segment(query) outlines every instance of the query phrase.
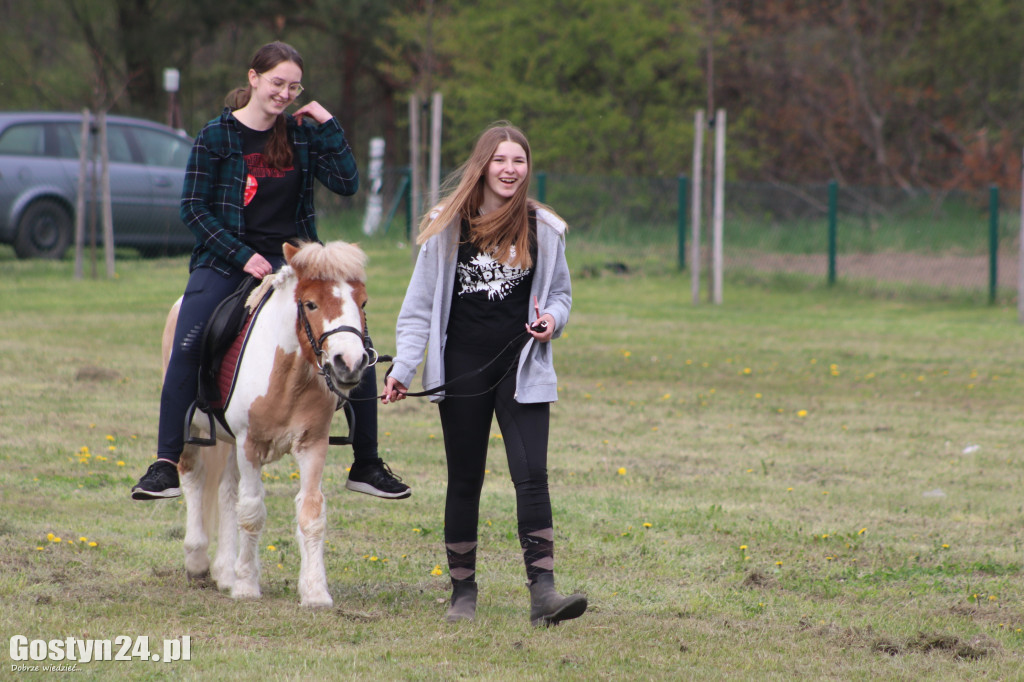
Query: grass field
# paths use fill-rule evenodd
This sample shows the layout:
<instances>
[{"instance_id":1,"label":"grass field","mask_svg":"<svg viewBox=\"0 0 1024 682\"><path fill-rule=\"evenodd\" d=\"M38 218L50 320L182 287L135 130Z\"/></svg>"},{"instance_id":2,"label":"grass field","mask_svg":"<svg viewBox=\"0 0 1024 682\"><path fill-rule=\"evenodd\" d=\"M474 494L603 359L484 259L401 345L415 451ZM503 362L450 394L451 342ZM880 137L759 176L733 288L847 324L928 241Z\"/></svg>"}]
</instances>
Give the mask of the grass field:
<instances>
[{"instance_id":1,"label":"grass field","mask_svg":"<svg viewBox=\"0 0 1024 682\"><path fill-rule=\"evenodd\" d=\"M556 575L560 590L585 590L592 606L582 618L548 630L531 629L508 470L496 426L481 512L480 599L476 622L451 626L442 621L448 590L442 536L445 465L436 408L416 399L381 408L382 455L416 492L406 501L384 502L343 489L350 452L333 451L324 486L329 506L327 568L335 609L311 612L297 606L298 555L293 535L294 463L288 458L266 469L268 524L261 543L263 600L245 603L187 583L183 566L184 504L130 502L127 491L154 456L159 387L159 335L166 309L185 285L186 259L122 260L115 280L72 280L70 262L21 262L0 250L0 625L3 673L47 662L11 661L13 636L36 640L148 638L155 653L166 639L190 637L191 661L99 661L77 664L78 675L98 679L598 679L1019 679L1024 665L1021 403L1024 345L1014 309L957 303L868 300L793 278L727 280L724 306L691 305L688 274L675 273L672 250L623 246L610 254L569 235L575 311L567 333L555 346L561 399L553 409L550 473L556 528ZM364 243L371 257L369 323L379 350L393 352L393 324L411 269L409 249L387 239ZM606 260L627 263L629 274L613 274L602 267Z\"/></svg>"}]
</instances>

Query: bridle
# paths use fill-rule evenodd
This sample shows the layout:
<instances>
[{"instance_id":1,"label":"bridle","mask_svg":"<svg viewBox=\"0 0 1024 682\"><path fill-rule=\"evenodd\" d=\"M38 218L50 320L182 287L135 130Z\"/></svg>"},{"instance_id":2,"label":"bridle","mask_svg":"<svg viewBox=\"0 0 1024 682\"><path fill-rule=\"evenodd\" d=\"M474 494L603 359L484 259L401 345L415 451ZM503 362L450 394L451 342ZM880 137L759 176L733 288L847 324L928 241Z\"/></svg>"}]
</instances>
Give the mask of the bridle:
<instances>
[{"instance_id":1,"label":"bridle","mask_svg":"<svg viewBox=\"0 0 1024 682\"><path fill-rule=\"evenodd\" d=\"M361 330L348 325L342 325L324 332L317 338L314 334L305 311L304 300L298 299L297 304L298 317L301 321L310 346L315 355L318 374L323 377L328 388L338 397L347 399L347 396L334 385L324 359L325 353L323 346L324 342L332 335L340 333L351 333L356 335L363 341L364 355L367 361L366 367L374 366L378 361L380 357L376 350L370 344L368 336Z\"/></svg>"}]
</instances>

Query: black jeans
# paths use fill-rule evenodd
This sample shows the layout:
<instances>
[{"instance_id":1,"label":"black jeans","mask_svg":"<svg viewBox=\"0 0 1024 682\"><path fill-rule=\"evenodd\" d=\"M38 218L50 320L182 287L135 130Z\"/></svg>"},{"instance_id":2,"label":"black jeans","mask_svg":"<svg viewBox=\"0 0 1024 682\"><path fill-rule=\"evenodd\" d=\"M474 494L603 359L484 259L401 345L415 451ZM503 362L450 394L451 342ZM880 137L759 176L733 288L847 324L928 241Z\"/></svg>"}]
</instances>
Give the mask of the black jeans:
<instances>
[{"instance_id":1,"label":"black jeans","mask_svg":"<svg viewBox=\"0 0 1024 682\"><path fill-rule=\"evenodd\" d=\"M480 495L483 482L492 417L496 415L505 448L510 474L516 490L518 526L521 534L552 527L552 516L547 475L547 455L550 407L548 403L521 404L515 401L517 353L495 363L486 371L455 383L446 392L447 397L438 404L446 451L448 474L444 532L446 544L477 541ZM490 357L449 350L445 352L445 378L449 381L486 364ZM479 396L462 398L454 396L483 393Z\"/></svg>"}]
</instances>

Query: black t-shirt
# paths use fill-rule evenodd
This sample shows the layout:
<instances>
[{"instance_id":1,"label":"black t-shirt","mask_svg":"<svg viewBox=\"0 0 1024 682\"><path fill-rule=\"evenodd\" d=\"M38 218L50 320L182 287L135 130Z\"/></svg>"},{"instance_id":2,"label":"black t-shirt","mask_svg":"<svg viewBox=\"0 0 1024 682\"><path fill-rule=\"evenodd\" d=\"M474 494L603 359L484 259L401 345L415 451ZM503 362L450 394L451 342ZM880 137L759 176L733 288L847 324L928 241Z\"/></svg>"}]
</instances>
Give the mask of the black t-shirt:
<instances>
[{"instance_id":1,"label":"black t-shirt","mask_svg":"<svg viewBox=\"0 0 1024 682\"><path fill-rule=\"evenodd\" d=\"M467 240L468 225L464 220L457 259L456 274L448 326L447 348L492 354L501 349L523 332L531 310L530 295L533 276L533 268L524 269L497 261L489 254L485 254ZM532 211L530 216L531 242L531 256L536 262L536 221Z\"/></svg>"},{"instance_id":2,"label":"black t-shirt","mask_svg":"<svg viewBox=\"0 0 1024 682\"><path fill-rule=\"evenodd\" d=\"M241 133L243 154L247 173L243 213L245 221L245 234L242 240L263 256L283 256L283 242L296 239L297 234L296 216L301 188L301 174L293 165L283 169L269 167L263 156L263 151L272 131L255 131L239 123Z\"/></svg>"}]
</instances>

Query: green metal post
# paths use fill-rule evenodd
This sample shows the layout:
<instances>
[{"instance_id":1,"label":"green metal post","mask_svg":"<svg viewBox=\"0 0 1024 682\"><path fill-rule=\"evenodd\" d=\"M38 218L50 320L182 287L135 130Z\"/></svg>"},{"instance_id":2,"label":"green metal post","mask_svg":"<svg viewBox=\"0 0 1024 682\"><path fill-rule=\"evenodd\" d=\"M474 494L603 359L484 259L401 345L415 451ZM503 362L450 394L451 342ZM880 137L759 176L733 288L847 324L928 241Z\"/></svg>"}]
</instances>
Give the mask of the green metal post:
<instances>
[{"instance_id":1,"label":"green metal post","mask_svg":"<svg viewBox=\"0 0 1024 682\"><path fill-rule=\"evenodd\" d=\"M997 186L991 185L989 193L989 304L995 303L997 290L998 276L997 266L998 256L998 235L999 191Z\"/></svg>"},{"instance_id":2,"label":"green metal post","mask_svg":"<svg viewBox=\"0 0 1024 682\"><path fill-rule=\"evenodd\" d=\"M837 212L838 186L837 181L833 180L828 183L828 285L831 286L835 284L836 278L836 253L837 231Z\"/></svg>"},{"instance_id":3,"label":"green metal post","mask_svg":"<svg viewBox=\"0 0 1024 682\"><path fill-rule=\"evenodd\" d=\"M541 171L536 173L537 187L537 200L541 203L546 203L547 172Z\"/></svg>"},{"instance_id":4,"label":"green metal post","mask_svg":"<svg viewBox=\"0 0 1024 682\"><path fill-rule=\"evenodd\" d=\"M686 239L688 208L688 201L687 203L689 181L687 176L679 175L677 184L678 236L677 240L678 248L678 268L681 272L686 269Z\"/></svg>"}]
</instances>

